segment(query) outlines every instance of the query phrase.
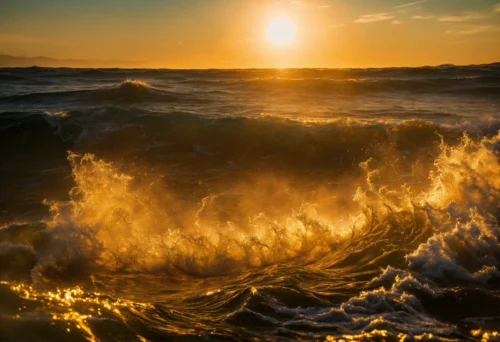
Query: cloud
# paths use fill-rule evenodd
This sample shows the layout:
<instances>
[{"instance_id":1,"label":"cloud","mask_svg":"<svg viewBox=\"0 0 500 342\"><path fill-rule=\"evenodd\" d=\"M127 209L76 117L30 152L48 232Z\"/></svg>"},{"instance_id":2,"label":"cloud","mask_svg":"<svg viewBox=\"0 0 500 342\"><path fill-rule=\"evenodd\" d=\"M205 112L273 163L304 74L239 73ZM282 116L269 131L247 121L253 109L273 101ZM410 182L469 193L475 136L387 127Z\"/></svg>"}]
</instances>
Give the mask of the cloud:
<instances>
[{"instance_id":1,"label":"cloud","mask_svg":"<svg viewBox=\"0 0 500 342\"><path fill-rule=\"evenodd\" d=\"M412 16L412 19L423 20L429 19L433 19L434 17L434 15L416 15Z\"/></svg>"},{"instance_id":2,"label":"cloud","mask_svg":"<svg viewBox=\"0 0 500 342\"><path fill-rule=\"evenodd\" d=\"M490 29L492 27L490 26L480 25L482 26L470 26L460 29L449 30L444 33L448 34L465 35L470 35L479 33L484 32Z\"/></svg>"},{"instance_id":3,"label":"cloud","mask_svg":"<svg viewBox=\"0 0 500 342\"><path fill-rule=\"evenodd\" d=\"M373 14L365 15L361 16L353 22L360 23L370 23L374 22L390 20L396 18L390 13L376 13L378 14Z\"/></svg>"},{"instance_id":4,"label":"cloud","mask_svg":"<svg viewBox=\"0 0 500 342\"><path fill-rule=\"evenodd\" d=\"M421 3L424 3L430 0L419 0L421 1L417 1L401 5L393 7L396 8L401 8L413 6Z\"/></svg>"},{"instance_id":5,"label":"cloud","mask_svg":"<svg viewBox=\"0 0 500 342\"><path fill-rule=\"evenodd\" d=\"M500 13L500 3L498 4L497 4L493 7L493 11L496 13Z\"/></svg>"},{"instance_id":6,"label":"cloud","mask_svg":"<svg viewBox=\"0 0 500 342\"><path fill-rule=\"evenodd\" d=\"M460 15L450 16L446 16L438 18L438 21L443 22L459 22L470 21L484 18L488 16L489 15L478 13L473 12L469 12Z\"/></svg>"},{"instance_id":7,"label":"cloud","mask_svg":"<svg viewBox=\"0 0 500 342\"><path fill-rule=\"evenodd\" d=\"M390 23L393 25L398 25L402 24L402 22L398 20L395 20Z\"/></svg>"}]
</instances>

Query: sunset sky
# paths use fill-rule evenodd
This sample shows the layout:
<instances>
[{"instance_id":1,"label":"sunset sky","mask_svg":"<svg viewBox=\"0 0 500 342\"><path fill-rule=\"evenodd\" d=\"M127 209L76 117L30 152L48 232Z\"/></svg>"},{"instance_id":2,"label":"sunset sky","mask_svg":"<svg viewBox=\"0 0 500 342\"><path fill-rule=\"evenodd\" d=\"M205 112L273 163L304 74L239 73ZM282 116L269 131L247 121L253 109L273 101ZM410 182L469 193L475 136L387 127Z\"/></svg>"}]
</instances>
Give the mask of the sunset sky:
<instances>
[{"instance_id":1,"label":"sunset sky","mask_svg":"<svg viewBox=\"0 0 500 342\"><path fill-rule=\"evenodd\" d=\"M19 56L46 56L62 59L116 60L133 61L141 67L192 68L313 67L365 67L433 65L446 63L463 64L484 63L500 61L500 0L250 0L0 0L0 53ZM282 45L271 42L268 33L270 22L276 18L284 18L293 24L295 29L293 41Z\"/></svg>"}]
</instances>

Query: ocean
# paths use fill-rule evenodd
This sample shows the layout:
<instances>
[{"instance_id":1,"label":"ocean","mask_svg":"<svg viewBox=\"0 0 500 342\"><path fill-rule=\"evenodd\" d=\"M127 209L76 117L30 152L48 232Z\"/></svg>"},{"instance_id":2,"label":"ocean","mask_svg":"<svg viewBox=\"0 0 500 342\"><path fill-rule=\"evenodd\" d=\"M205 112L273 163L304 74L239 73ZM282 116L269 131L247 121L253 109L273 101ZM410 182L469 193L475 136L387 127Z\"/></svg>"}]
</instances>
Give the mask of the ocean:
<instances>
[{"instance_id":1,"label":"ocean","mask_svg":"<svg viewBox=\"0 0 500 342\"><path fill-rule=\"evenodd\" d=\"M0 68L0 341L196 341L295 340L318 341L350 340L401 341L426 340L498 340L500 336L500 63L486 65L364 69L159 70L133 69Z\"/></svg>"}]
</instances>

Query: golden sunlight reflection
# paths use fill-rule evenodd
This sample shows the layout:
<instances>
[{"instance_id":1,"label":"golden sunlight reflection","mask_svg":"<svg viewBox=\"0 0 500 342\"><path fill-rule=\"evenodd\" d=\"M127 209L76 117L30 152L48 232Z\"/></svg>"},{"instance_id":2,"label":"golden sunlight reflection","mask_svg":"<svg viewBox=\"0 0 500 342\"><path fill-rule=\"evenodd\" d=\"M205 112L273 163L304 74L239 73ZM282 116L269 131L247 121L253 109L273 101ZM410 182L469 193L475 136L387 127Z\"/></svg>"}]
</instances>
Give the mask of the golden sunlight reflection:
<instances>
[{"instance_id":1,"label":"golden sunlight reflection","mask_svg":"<svg viewBox=\"0 0 500 342\"><path fill-rule=\"evenodd\" d=\"M97 292L94 293L86 292L79 287L56 289L52 291L40 291L30 285L1 281L0 285L6 285L22 299L42 303L53 310L51 317L53 324L63 324L67 327L65 332L70 333L76 329L82 331L87 341L94 342L99 340L92 331L90 322L97 317L102 318L111 316L117 319L125 321L126 318L122 315L121 310L127 308L134 311L134 308L144 307L148 307L148 304L136 303L123 299L114 299ZM29 312L29 307L25 306L18 309L22 315ZM136 337L142 341L141 335ZM16 319L22 316L17 314Z\"/></svg>"}]
</instances>

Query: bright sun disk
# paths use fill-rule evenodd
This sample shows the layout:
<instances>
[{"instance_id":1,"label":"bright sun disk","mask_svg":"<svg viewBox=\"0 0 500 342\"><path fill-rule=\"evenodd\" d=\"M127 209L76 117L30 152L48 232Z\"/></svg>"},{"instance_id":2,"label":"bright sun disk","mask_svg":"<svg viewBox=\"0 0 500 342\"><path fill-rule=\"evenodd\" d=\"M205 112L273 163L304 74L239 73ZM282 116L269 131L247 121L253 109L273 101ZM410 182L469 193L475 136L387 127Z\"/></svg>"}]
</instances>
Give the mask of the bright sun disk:
<instances>
[{"instance_id":1,"label":"bright sun disk","mask_svg":"<svg viewBox=\"0 0 500 342\"><path fill-rule=\"evenodd\" d=\"M288 45L294 42L296 35L296 26L294 22L290 19L285 17L276 17L269 22L267 28L266 32L267 36L267 40L272 44L281 46Z\"/></svg>"}]
</instances>

